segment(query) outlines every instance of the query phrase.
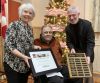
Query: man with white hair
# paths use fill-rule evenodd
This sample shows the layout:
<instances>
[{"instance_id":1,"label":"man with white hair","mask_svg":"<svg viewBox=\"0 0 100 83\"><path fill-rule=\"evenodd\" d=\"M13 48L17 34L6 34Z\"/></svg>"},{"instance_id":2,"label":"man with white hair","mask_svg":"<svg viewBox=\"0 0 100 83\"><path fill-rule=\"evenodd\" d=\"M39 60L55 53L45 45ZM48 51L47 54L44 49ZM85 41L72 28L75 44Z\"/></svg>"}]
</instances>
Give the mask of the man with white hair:
<instances>
[{"instance_id":1,"label":"man with white hair","mask_svg":"<svg viewBox=\"0 0 100 83\"><path fill-rule=\"evenodd\" d=\"M65 30L67 37L67 41L66 41L71 53L85 53L86 55L87 62L90 66L92 72L93 70L94 53L95 39L95 37L94 32L92 27L91 22L88 21L83 19L79 18L80 12L78 8L74 6L70 6L67 11L69 12L67 12L68 18L68 24ZM93 83L93 78L86 78L85 81L85 83ZM77 83L82 83L82 80L80 79L79 78L80 82Z\"/></svg>"}]
</instances>

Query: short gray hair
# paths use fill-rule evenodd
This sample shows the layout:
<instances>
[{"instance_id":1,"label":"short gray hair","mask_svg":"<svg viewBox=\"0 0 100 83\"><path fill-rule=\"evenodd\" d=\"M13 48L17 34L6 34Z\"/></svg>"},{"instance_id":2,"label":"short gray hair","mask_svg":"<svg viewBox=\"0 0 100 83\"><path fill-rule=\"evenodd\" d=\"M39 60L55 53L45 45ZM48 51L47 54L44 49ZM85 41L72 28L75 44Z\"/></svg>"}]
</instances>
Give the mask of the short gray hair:
<instances>
[{"instance_id":1,"label":"short gray hair","mask_svg":"<svg viewBox=\"0 0 100 83\"><path fill-rule=\"evenodd\" d=\"M32 9L32 17L36 16L35 15L35 11L33 5L30 3L25 3L21 5L18 10L19 14L19 18L21 16L24 9Z\"/></svg>"},{"instance_id":2,"label":"short gray hair","mask_svg":"<svg viewBox=\"0 0 100 83\"><path fill-rule=\"evenodd\" d=\"M41 34L43 30L45 27L48 27L52 29L52 26L48 24L49 25L43 25L41 28Z\"/></svg>"},{"instance_id":3,"label":"short gray hair","mask_svg":"<svg viewBox=\"0 0 100 83\"><path fill-rule=\"evenodd\" d=\"M70 6L67 11L67 13L80 13L79 9L75 6Z\"/></svg>"}]
</instances>

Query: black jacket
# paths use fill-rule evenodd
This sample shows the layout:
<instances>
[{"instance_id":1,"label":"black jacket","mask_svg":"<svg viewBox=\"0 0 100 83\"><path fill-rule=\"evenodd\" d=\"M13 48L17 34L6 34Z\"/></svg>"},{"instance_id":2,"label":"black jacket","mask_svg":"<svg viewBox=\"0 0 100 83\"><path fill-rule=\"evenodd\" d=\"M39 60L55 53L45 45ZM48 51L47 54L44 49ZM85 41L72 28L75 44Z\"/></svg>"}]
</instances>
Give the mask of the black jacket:
<instances>
[{"instance_id":1,"label":"black jacket","mask_svg":"<svg viewBox=\"0 0 100 83\"><path fill-rule=\"evenodd\" d=\"M77 51L75 52L86 53L86 56L90 56L91 60L92 63L94 60L94 51L95 41L95 37L94 32L92 27L91 22L87 21L88 20L79 19L78 23L76 24L68 24L65 30L66 34L67 38L66 36L67 40L67 44L69 48L69 49L73 48Z\"/></svg>"}]
</instances>

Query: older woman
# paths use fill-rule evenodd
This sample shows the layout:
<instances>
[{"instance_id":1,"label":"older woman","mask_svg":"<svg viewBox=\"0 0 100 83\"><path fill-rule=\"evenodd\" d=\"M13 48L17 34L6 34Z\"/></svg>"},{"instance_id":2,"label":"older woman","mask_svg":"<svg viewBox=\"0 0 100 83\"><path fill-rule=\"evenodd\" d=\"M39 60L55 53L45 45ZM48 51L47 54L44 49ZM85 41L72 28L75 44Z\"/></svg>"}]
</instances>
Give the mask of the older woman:
<instances>
[{"instance_id":1,"label":"older woman","mask_svg":"<svg viewBox=\"0 0 100 83\"><path fill-rule=\"evenodd\" d=\"M42 25L40 38L34 40L34 44L39 46L42 48L40 49L45 49L50 48L52 51L59 66L62 66L61 59L62 61L62 52L60 44L53 36L53 34L52 27L48 25L44 25L43 27ZM59 71L59 75L60 74L59 76L57 72L54 72L57 74L53 75L52 74L51 72L51 74L52 76L48 76L48 73L47 75L43 75L39 76L37 78L33 78L35 79L35 83L63 83L63 77Z\"/></svg>"},{"instance_id":2,"label":"older woman","mask_svg":"<svg viewBox=\"0 0 100 83\"><path fill-rule=\"evenodd\" d=\"M4 52L5 52L4 55L4 68L8 83L27 83L28 75L30 74L30 70L28 60L29 59L31 58L25 55L25 51L31 48L33 48L33 35L31 26L28 24L31 20L32 21L35 15L34 8L31 3L25 3L23 4L19 7L19 20L15 21L10 24L8 29L7 29L5 41L4 48L5 49ZM35 48L39 48L39 46L34 46Z\"/></svg>"}]
</instances>

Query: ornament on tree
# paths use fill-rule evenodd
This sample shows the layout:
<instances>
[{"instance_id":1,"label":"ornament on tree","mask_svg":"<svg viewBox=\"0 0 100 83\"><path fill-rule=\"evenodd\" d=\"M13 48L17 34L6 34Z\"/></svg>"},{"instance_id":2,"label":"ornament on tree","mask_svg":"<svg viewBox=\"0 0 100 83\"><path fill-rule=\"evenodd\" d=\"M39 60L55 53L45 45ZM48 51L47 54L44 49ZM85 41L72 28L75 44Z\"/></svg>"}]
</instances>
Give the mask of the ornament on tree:
<instances>
[{"instance_id":1,"label":"ornament on tree","mask_svg":"<svg viewBox=\"0 0 100 83\"><path fill-rule=\"evenodd\" d=\"M67 21L67 9L69 6L69 4L65 1L67 0L50 0L49 5L49 7L46 7L46 13L45 17L46 17L45 19L44 21L46 25L47 24L49 23L50 24L56 24L57 23L59 25L65 25L66 27ZM50 17L52 16L56 17L54 18ZM49 20L51 20L51 19L55 21L50 21ZM48 20L48 19L46 19L47 18L51 18Z\"/></svg>"}]
</instances>

